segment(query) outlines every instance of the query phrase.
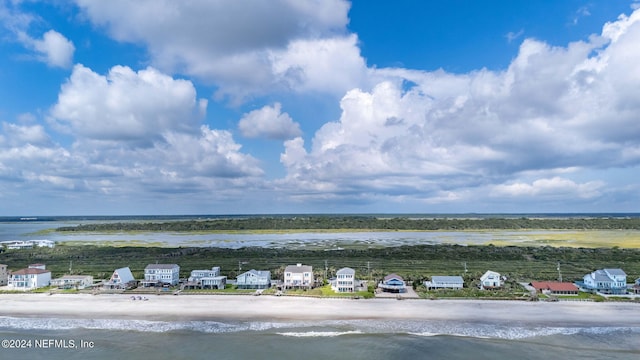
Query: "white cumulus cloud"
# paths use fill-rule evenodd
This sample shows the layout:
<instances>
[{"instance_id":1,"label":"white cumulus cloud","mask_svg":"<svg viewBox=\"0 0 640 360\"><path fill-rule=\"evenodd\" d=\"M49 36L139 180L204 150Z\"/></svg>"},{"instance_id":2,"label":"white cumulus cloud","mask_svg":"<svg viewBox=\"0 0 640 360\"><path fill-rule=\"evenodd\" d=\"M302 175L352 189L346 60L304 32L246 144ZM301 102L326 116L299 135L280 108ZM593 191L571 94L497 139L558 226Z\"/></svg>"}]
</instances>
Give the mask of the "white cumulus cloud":
<instances>
[{"instance_id":1,"label":"white cumulus cloud","mask_svg":"<svg viewBox=\"0 0 640 360\"><path fill-rule=\"evenodd\" d=\"M231 96L236 102L254 94L263 94L279 88L286 90L288 86L300 87L299 80L306 79L303 86L324 90L328 87L334 89L336 85L320 81L317 72L321 70L319 63L312 64L314 55L337 65L338 50L343 50L354 40L343 40L348 20L349 2L342 0L331 0L327 1L271 0L222 2L214 1L188 2L177 2L169 0L117 1L100 2L85 0L75 0L81 9L91 22L103 28L116 40L140 44L147 46L153 65L167 72L177 71L197 77L203 80L216 83L219 87L218 96ZM342 74L351 79L352 66L344 66ZM341 75L335 74L335 80ZM348 52L358 51L354 48Z\"/></svg>"},{"instance_id":2,"label":"white cumulus cloud","mask_svg":"<svg viewBox=\"0 0 640 360\"><path fill-rule=\"evenodd\" d=\"M265 106L260 109L252 111L244 115L239 122L238 126L243 136L250 138L265 138L279 140L284 140L296 137L302 134L299 124L295 122L286 112L281 112L281 103L276 103L272 106Z\"/></svg>"},{"instance_id":3,"label":"white cumulus cloud","mask_svg":"<svg viewBox=\"0 0 640 360\"><path fill-rule=\"evenodd\" d=\"M528 183L519 180L522 175L534 171L560 172L564 169L596 169L639 166L638 154L640 131L637 122L640 104L636 89L640 86L640 40L640 10L604 26L602 34L563 46L552 46L540 40L525 39L510 66L502 71L477 70L464 74L452 74L442 71L428 72L399 68L371 69L369 79L378 81L378 85L370 89L353 89L341 99L342 114L337 121L328 123L316 132L308 151L302 139L287 141L280 161L287 169L286 186L307 194L329 192L357 197L366 194L388 195L400 199L411 193L412 198L432 202L469 200L469 196L484 197L479 191L493 188L493 193L505 196L552 194L569 198L602 196L603 180L579 182L570 178L540 178Z\"/></svg>"},{"instance_id":4,"label":"white cumulus cloud","mask_svg":"<svg viewBox=\"0 0 640 360\"><path fill-rule=\"evenodd\" d=\"M43 34L42 39L36 39L29 36L23 32L19 32L18 35L19 40L28 48L36 52L36 58L53 67L69 68L73 63L73 57L75 50L73 43L60 33L54 30L50 30Z\"/></svg>"},{"instance_id":5,"label":"white cumulus cloud","mask_svg":"<svg viewBox=\"0 0 640 360\"><path fill-rule=\"evenodd\" d=\"M151 67L136 72L127 66L114 66L105 77L82 65L76 65L71 76L61 89L57 102L52 109L51 114L57 121L59 125L67 128L72 133L81 137L97 140L110 141L117 141L148 146L152 140L157 140L166 131L192 132L206 111L207 101L196 98L196 91L191 81L172 78Z\"/></svg>"}]
</instances>

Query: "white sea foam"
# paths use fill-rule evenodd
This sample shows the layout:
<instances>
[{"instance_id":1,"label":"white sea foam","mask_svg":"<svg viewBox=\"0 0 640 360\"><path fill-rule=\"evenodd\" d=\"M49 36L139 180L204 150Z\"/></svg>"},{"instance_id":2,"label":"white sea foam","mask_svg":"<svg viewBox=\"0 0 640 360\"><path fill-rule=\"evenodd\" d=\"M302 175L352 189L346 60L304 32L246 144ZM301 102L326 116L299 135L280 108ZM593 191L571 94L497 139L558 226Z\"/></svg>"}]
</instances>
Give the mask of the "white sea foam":
<instances>
[{"instance_id":1,"label":"white sea foam","mask_svg":"<svg viewBox=\"0 0 640 360\"><path fill-rule=\"evenodd\" d=\"M160 333L175 331L190 331L206 333L221 333L245 331L264 331L276 328L292 326L292 324L272 322L247 322L229 323L213 321L179 321L175 322L140 320L114 319L79 319L57 318L28 318L0 317L0 329L39 330L66 330L79 329L102 330L129 331Z\"/></svg>"},{"instance_id":2,"label":"white sea foam","mask_svg":"<svg viewBox=\"0 0 640 360\"><path fill-rule=\"evenodd\" d=\"M296 337L334 337L346 335L363 334L363 332L359 331L345 331L341 332L335 331L310 331L308 332L287 332L277 333L278 335Z\"/></svg>"},{"instance_id":3,"label":"white sea foam","mask_svg":"<svg viewBox=\"0 0 640 360\"><path fill-rule=\"evenodd\" d=\"M548 336L581 334L588 335L603 335L619 332L640 334L640 327L557 327L483 324L440 321L411 321L331 320L324 321L276 322L250 321L246 322L198 321L162 321L115 319L80 319L58 318L25 318L0 316L0 329L33 330L68 330L79 329L146 332L153 333L175 332L186 331L204 333L264 332L280 330L277 334L284 336L303 337L331 337L355 334L403 334L426 337L441 336L455 336L514 340Z\"/></svg>"}]
</instances>

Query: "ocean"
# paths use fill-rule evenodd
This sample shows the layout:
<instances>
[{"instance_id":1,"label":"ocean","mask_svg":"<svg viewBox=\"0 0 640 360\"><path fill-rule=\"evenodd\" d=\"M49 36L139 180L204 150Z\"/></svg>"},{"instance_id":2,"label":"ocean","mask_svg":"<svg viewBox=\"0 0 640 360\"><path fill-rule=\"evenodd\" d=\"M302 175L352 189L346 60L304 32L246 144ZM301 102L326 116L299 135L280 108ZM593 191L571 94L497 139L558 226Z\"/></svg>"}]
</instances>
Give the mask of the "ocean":
<instances>
[{"instance_id":1,"label":"ocean","mask_svg":"<svg viewBox=\"0 0 640 360\"><path fill-rule=\"evenodd\" d=\"M555 327L434 321L386 321L366 320L303 322L269 322L205 321L172 322L135 320L35 318L0 317L0 337L3 347L0 351L1 359L153 359L302 359L306 360L321 359L395 359L546 359L560 358L601 359L640 359L640 327Z\"/></svg>"}]
</instances>

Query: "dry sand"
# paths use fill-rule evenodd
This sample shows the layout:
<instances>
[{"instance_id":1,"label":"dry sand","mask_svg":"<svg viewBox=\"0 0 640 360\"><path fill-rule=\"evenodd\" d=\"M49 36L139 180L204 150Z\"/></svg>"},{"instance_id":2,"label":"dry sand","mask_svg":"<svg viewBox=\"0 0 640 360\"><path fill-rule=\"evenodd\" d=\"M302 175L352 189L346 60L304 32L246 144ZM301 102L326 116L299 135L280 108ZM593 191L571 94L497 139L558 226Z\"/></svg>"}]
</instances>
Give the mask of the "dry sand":
<instances>
[{"instance_id":1,"label":"dry sand","mask_svg":"<svg viewBox=\"0 0 640 360\"><path fill-rule=\"evenodd\" d=\"M408 300L374 299L366 300L260 296L220 295L148 295L148 301L132 300L129 295L33 294L0 294L0 315L19 317L62 317L96 319L108 319L112 318L154 320L201 320L224 319L253 320L318 320L351 319L426 320L444 320L489 323L520 323L569 326L574 325L605 326L640 326L640 303L626 303L559 302L555 303L514 301L440 300Z\"/></svg>"}]
</instances>

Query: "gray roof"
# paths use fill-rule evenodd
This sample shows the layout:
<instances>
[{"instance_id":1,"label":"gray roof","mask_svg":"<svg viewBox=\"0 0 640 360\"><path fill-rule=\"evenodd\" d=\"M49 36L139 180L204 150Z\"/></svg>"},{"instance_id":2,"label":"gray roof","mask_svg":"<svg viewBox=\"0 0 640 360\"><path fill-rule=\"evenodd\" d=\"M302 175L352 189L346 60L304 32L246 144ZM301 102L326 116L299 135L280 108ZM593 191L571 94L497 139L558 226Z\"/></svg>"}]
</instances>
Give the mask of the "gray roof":
<instances>
[{"instance_id":1,"label":"gray roof","mask_svg":"<svg viewBox=\"0 0 640 360\"><path fill-rule=\"evenodd\" d=\"M612 280L608 274L603 270L597 270L590 274L590 275L595 281L600 282L605 282L612 281Z\"/></svg>"},{"instance_id":2,"label":"gray roof","mask_svg":"<svg viewBox=\"0 0 640 360\"><path fill-rule=\"evenodd\" d=\"M172 269L176 267L180 268L179 267L179 265L175 264L150 264L145 267L145 270L150 269Z\"/></svg>"},{"instance_id":3,"label":"gray roof","mask_svg":"<svg viewBox=\"0 0 640 360\"><path fill-rule=\"evenodd\" d=\"M116 269L114 272L118 273L120 280L125 283L129 281L135 280L131 272L129 267L124 267L122 268Z\"/></svg>"},{"instance_id":4,"label":"gray roof","mask_svg":"<svg viewBox=\"0 0 640 360\"><path fill-rule=\"evenodd\" d=\"M463 278L460 276L432 276L431 278L433 283L464 283Z\"/></svg>"},{"instance_id":5,"label":"gray roof","mask_svg":"<svg viewBox=\"0 0 640 360\"><path fill-rule=\"evenodd\" d=\"M252 269L238 276L239 277L248 273L252 274L258 277L270 277L270 271L262 270L259 271L259 270Z\"/></svg>"},{"instance_id":6,"label":"gray roof","mask_svg":"<svg viewBox=\"0 0 640 360\"><path fill-rule=\"evenodd\" d=\"M626 276L626 274L622 269L616 268L614 269L604 269L604 271L611 275L618 276Z\"/></svg>"},{"instance_id":7,"label":"gray roof","mask_svg":"<svg viewBox=\"0 0 640 360\"><path fill-rule=\"evenodd\" d=\"M336 275L355 275L355 270L351 268L350 268L347 267L339 269L336 273Z\"/></svg>"},{"instance_id":8,"label":"gray roof","mask_svg":"<svg viewBox=\"0 0 640 360\"><path fill-rule=\"evenodd\" d=\"M285 272L297 273L312 272L312 266L305 265L301 265L297 264L299 265L290 265L285 268Z\"/></svg>"}]
</instances>

